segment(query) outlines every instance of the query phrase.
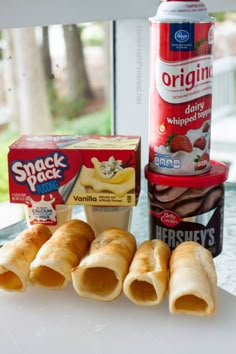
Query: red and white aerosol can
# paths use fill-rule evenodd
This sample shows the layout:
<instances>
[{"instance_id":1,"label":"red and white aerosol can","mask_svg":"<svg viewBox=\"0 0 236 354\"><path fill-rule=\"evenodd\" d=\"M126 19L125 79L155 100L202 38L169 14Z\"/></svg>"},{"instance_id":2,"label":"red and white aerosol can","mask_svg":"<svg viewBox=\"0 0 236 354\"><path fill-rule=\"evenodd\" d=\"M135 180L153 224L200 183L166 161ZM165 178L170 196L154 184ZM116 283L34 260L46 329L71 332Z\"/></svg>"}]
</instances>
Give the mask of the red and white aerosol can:
<instances>
[{"instance_id":1,"label":"red and white aerosol can","mask_svg":"<svg viewBox=\"0 0 236 354\"><path fill-rule=\"evenodd\" d=\"M204 4L198 0L187 1L163 0L158 9L156 16L150 19L150 107L149 130L149 168L155 172L170 175L194 175L206 173L210 168L210 138L212 99L213 65L212 47L214 34L214 18L210 17Z\"/></svg>"}]
</instances>

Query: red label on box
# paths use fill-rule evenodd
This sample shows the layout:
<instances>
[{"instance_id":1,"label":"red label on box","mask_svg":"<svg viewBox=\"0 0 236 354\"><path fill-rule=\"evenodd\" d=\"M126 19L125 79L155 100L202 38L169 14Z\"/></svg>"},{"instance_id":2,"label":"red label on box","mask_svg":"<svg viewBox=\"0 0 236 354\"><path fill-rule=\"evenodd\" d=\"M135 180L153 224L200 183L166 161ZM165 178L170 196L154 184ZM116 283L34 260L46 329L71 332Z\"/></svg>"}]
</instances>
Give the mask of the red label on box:
<instances>
[{"instance_id":1,"label":"red label on box","mask_svg":"<svg viewBox=\"0 0 236 354\"><path fill-rule=\"evenodd\" d=\"M28 204L40 201L51 205L62 204L115 205L136 205L140 187L140 137L124 136L86 136L82 137L65 135L25 135L10 146L8 157L9 169L9 190L11 202Z\"/></svg>"}]
</instances>

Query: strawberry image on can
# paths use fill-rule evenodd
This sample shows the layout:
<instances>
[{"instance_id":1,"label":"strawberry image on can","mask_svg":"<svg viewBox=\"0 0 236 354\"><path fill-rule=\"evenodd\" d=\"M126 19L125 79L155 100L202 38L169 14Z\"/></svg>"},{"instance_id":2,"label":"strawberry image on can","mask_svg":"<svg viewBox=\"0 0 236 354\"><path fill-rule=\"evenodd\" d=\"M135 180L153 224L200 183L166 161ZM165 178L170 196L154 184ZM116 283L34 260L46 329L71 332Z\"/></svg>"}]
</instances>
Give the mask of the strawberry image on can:
<instances>
[{"instance_id":1,"label":"strawberry image on can","mask_svg":"<svg viewBox=\"0 0 236 354\"><path fill-rule=\"evenodd\" d=\"M198 0L192 1L167 1L162 2L158 9L156 16L150 19L150 106L149 129L149 165L152 170L159 173L170 175L193 175L205 173L210 169L210 141L212 98L213 64L212 48L214 33L214 18L210 17L204 4Z\"/></svg>"}]
</instances>

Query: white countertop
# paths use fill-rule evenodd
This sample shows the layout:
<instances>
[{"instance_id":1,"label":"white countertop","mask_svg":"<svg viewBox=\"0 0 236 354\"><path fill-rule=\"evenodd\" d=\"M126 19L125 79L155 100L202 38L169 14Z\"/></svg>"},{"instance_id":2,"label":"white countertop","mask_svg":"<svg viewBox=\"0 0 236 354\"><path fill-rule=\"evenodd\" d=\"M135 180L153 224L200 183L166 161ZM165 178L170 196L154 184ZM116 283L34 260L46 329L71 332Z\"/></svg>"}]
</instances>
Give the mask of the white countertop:
<instances>
[{"instance_id":1,"label":"white countertop","mask_svg":"<svg viewBox=\"0 0 236 354\"><path fill-rule=\"evenodd\" d=\"M7 293L0 290L0 311L1 315L0 328L1 337L0 344L0 353L7 354L67 354L71 353L92 354L172 354L183 354L187 353L196 354L223 353L234 354L236 343L235 329L236 317L236 297L219 288L218 293L219 299L217 316L210 318L202 318L182 315L174 316L169 313L167 297L160 306L148 308L136 306L123 296L112 302L106 303L81 298L75 292L71 286L63 290L56 291L39 288L30 288L24 293Z\"/></svg>"}]
</instances>

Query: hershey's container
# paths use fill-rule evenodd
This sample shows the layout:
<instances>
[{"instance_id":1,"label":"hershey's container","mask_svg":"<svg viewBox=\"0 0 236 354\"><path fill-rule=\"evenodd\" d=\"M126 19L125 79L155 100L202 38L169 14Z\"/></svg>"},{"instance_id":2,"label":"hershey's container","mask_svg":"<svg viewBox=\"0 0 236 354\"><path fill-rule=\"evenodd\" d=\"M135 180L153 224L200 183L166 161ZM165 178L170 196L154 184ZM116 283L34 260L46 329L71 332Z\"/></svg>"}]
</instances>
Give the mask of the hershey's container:
<instances>
[{"instance_id":1,"label":"hershey's container","mask_svg":"<svg viewBox=\"0 0 236 354\"><path fill-rule=\"evenodd\" d=\"M149 126L149 168L156 172L171 175L191 175L202 174L210 170L210 133L211 125L213 60L212 53L212 48L214 32L214 18L210 17L204 4L198 0L192 1L166 1L162 2L158 9L156 16L150 19L150 103Z\"/></svg>"},{"instance_id":2,"label":"hershey's container","mask_svg":"<svg viewBox=\"0 0 236 354\"><path fill-rule=\"evenodd\" d=\"M207 174L196 176L186 176L178 177L159 174L152 171L146 165L145 172L145 176L148 182L149 206L150 239L160 239L167 243L172 250L179 244L185 241L195 241L199 243L210 251L214 257L220 254L222 250L223 238L224 204L224 183L228 177L228 166L220 162L215 161L211 161L212 168Z\"/></svg>"}]
</instances>

